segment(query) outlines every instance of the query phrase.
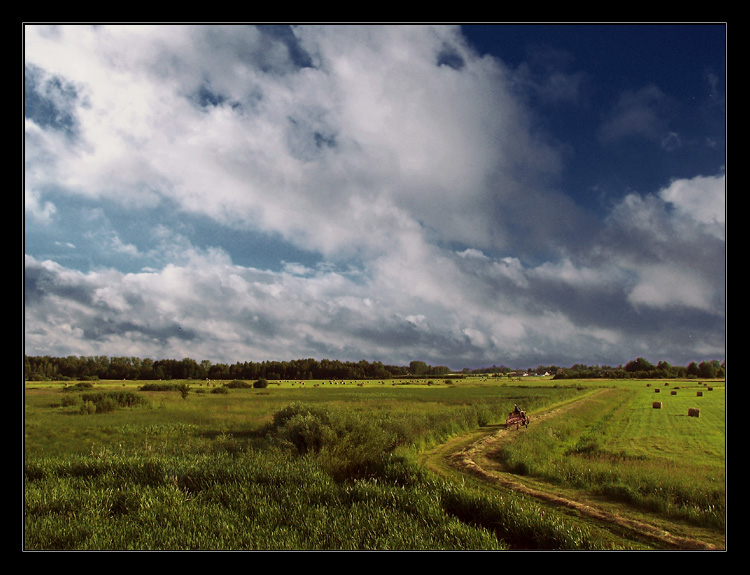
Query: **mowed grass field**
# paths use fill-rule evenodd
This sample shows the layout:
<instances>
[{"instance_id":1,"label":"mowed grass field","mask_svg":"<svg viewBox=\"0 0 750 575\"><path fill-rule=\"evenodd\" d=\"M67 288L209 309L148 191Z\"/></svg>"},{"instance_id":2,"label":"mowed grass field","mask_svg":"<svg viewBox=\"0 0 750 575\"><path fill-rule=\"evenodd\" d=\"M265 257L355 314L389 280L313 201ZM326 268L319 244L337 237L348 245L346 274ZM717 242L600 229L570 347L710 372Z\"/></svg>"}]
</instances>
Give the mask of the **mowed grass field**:
<instances>
[{"instance_id":1,"label":"mowed grass field","mask_svg":"<svg viewBox=\"0 0 750 575\"><path fill-rule=\"evenodd\" d=\"M505 446L496 458L507 470L562 488L568 488L584 496L595 496L631 509L721 532L725 527L725 387L698 383L667 383L663 381L618 383L575 403L575 407L555 417L538 421L533 433L520 435ZM688 415L693 410L698 410L697 417Z\"/></svg>"},{"instance_id":2,"label":"mowed grass field","mask_svg":"<svg viewBox=\"0 0 750 575\"><path fill-rule=\"evenodd\" d=\"M467 378L447 384L442 380L342 382L273 382L265 389L226 389L221 382L184 382L191 386L185 398L177 391L139 391L144 382L97 382L91 390L63 391L74 386L57 382L26 383L24 407L25 503L24 544L25 549L236 549L290 550L573 549L649 549L661 547L576 519L516 494L468 486L433 475L417 463L417 456L447 440L501 423L516 402L532 415L532 426L515 436L503 452L502 465L525 477L594 495L683 525L718 542L724 540L725 391L724 382L672 381L627 381ZM96 414L83 409L85 395L91 393L133 395L144 403ZM687 417L688 408L700 408L700 417ZM565 414L547 418L541 415L556 409ZM662 401L662 409L653 409L653 401Z\"/></svg>"}]
</instances>

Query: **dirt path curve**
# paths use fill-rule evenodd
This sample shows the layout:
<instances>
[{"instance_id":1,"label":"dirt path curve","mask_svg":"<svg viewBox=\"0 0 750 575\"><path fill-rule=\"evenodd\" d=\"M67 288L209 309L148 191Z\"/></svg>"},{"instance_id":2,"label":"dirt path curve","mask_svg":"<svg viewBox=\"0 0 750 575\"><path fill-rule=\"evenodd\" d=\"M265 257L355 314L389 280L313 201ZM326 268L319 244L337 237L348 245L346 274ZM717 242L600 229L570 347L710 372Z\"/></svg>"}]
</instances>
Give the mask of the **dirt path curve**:
<instances>
[{"instance_id":1,"label":"dirt path curve","mask_svg":"<svg viewBox=\"0 0 750 575\"><path fill-rule=\"evenodd\" d=\"M630 530L638 535L659 542L663 547L683 550L717 550L714 545L693 539L674 535L654 525L641 521L623 517L617 514L603 510L589 504L537 489L530 488L518 480L513 474L494 469L487 455L501 449L504 442L513 440L513 434L526 431L506 428L503 423L496 431L484 436L465 447L455 448L455 441L444 444L434 451L432 456L443 457L451 467L465 473L469 473L485 481L535 498L544 502L574 510L599 522ZM555 417L575 407L575 402L532 417L530 426L546 419Z\"/></svg>"}]
</instances>

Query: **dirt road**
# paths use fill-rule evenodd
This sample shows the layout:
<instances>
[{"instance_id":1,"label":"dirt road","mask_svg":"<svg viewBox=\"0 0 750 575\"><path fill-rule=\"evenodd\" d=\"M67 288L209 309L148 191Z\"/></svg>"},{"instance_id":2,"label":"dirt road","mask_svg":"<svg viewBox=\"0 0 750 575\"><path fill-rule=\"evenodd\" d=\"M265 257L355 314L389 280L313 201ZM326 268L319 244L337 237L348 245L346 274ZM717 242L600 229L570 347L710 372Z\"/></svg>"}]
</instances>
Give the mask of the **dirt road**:
<instances>
[{"instance_id":1,"label":"dirt road","mask_svg":"<svg viewBox=\"0 0 750 575\"><path fill-rule=\"evenodd\" d=\"M679 550L718 550L715 545L694 539L675 535L654 524L626 517L603 509L594 505L559 495L552 492L530 487L522 482L518 476L502 471L490 456L500 450L505 442L514 440L517 434L529 431L523 428L519 430L507 428L501 424L480 438L465 446L465 439L458 438L437 448L430 456L443 458L451 467L462 473L468 473L487 482L534 498L548 504L575 510L579 515L589 517L606 528L617 528L618 531L629 530L642 539L646 539L656 542L659 548ZM575 407L573 403L545 413L532 415L530 427L548 418L556 417Z\"/></svg>"}]
</instances>

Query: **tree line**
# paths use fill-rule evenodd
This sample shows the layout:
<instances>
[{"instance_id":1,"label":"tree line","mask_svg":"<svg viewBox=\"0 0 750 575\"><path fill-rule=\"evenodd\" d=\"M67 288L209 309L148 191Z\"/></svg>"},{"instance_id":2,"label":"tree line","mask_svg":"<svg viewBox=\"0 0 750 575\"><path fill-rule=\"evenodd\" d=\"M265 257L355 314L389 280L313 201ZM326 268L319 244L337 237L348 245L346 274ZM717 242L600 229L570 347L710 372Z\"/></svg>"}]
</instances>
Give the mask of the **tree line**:
<instances>
[{"instance_id":1,"label":"tree line","mask_svg":"<svg viewBox=\"0 0 750 575\"><path fill-rule=\"evenodd\" d=\"M25 355L24 376L25 381L74 380L84 381L113 379L118 380L169 380L173 379L214 380L317 380L386 379L416 377L445 377L453 374L447 366L433 366L421 361L411 361L408 366L386 365L380 362L303 359L288 361L239 362L233 364L213 363L207 360L197 361L191 358L154 360L149 358L94 356L76 356L58 357ZM504 366L462 370L459 375L491 375L495 377L511 377L523 374L547 374L557 379L614 378L698 378L711 379L725 377L725 362L709 360L682 366L673 366L664 361L653 364L641 357L616 367L578 364L565 368L549 365L518 371Z\"/></svg>"},{"instance_id":2,"label":"tree line","mask_svg":"<svg viewBox=\"0 0 750 575\"><path fill-rule=\"evenodd\" d=\"M655 365L643 358L638 358L618 367L604 366L589 366L581 364L577 364L565 369L560 369L556 372L555 379L581 379L594 378L625 379L629 378L642 379L658 379L691 378L713 379L725 377L725 362L716 360L704 360L699 363L692 362L686 366L674 366L665 361L660 361Z\"/></svg>"},{"instance_id":3,"label":"tree line","mask_svg":"<svg viewBox=\"0 0 750 575\"><path fill-rule=\"evenodd\" d=\"M373 379L390 379L398 377L427 377L447 375L451 370L445 366L432 366L420 361L412 361L409 366L384 365L380 362L370 362L363 360L356 362L333 360L300 359L289 361L237 362L233 364L213 363L207 360L199 361L190 358L153 360L149 358L128 357L82 356L55 357L47 356L25 356L24 377L25 381L66 380L79 380L84 381L110 379L123 380L169 380L173 379L254 380L261 379L276 380Z\"/></svg>"}]
</instances>

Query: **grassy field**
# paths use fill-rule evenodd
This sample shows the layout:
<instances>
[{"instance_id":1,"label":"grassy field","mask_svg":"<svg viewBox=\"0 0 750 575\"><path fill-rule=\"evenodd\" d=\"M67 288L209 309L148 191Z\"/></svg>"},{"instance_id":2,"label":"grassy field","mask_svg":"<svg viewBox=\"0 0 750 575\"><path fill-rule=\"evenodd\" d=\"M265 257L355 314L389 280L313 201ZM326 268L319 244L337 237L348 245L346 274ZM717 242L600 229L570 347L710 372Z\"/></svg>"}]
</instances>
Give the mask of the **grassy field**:
<instances>
[{"instance_id":1,"label":"grassy field","mask_svg":"<svg viewBox=\"0 0 750 575\"><path fill-rule=\"evenodd\" d=\"M652 387L617 386L577 403L575 411L539 424L533 433L523 434L501 451L497 459L516 474L537 478L553 484L580 490L651 513L707 528L721 530L725 529L725 434L723 389L708 391L705 386L681 384L662 388L663 383L653 382ZM690 409L699 409L698 417L687 416Z\"/></svg>"},{"instance_id":2,"label":"grassy field","mask_svg":"<svg viewBox=\"0 0 750 575\"><path fill-rule=\"evenodd\" d=\"M532 415L532 425L510 441L497 457L497 464L538 483L581 492L706 533L721 541L725 527L724 469L725 465L724 383L713 382L711 391L701 382L567 381L466 378L447 384L442 380L343 382L271 382L266 389L229 389L220 382L186 382L189 391L141 391L142 382L97 382L91 389L55 382L25 384L25 480L24 549L188 549L339 550L652 549L660 546L616 532L511 491L501 491L436 475L418 463L418 456L451 439L499 424L516 402ZM565 416L537 417L554 409L568 410ZM688 408L700 408L700 417L687 417Z\"/></svg>"}]
</instances>

